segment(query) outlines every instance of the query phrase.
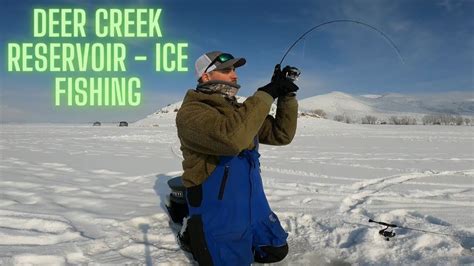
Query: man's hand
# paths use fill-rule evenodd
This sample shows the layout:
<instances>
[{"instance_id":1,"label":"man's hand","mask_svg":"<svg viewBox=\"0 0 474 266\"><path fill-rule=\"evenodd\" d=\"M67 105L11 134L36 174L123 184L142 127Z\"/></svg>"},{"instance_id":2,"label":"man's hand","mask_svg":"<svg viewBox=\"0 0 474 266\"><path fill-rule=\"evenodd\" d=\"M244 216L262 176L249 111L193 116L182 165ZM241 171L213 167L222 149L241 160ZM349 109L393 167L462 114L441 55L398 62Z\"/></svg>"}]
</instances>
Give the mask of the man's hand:
<instances>
[{"instance_id":1,"label":"man's hand","mask_svg":"<svg viewBox=\"0 0 474 266\"><path fill-rule=\"evenodd\" d=\"M280 92L278 96L281 96L296 92L299 89L297 85L291 80L287 77L287 72L293 67L287 66L286 65L282 72L280 64L277 64L275 67L274 72L272 77L272 81L276 82L280 88Z\"/></svg>"},{"instance_id":2,"label":"man's hand","mask_svg":"<svg viewBox=\"0 0 474 266\"><path fill-rule=\"evenodd\" d=\"M278 82L273 81L258 89L258 91L263 91L271 95L274 99L280 96L280 87L278 83Z\"/></svg>"},{"instance_id":3,"label":"man's hand","mask_svg":"<svg viewBox=\"0 0 474 266\"><path fill-rule=\"evenodd\" d=\"M273 82L279 81L280 79L284 78L284 75L281 70L281 66L280 64L276 64L274 70L271 80Z\"/></svg>"},{"instance_id":4,"label":"man's hand","mask_svg":"<svg viewBox=\"0 0 474 266\"><path fill-rule=\"evenodd\" d=\"M275 67L272 78L270 83L258 89L260 91L264 91L270 94L274 99L278 97L283 96L296 92L299 88L290 80L286 77L286 73L280 69L282 68L278 63ZM291 67L287 66L283 70L290 68Z\"/></svg>"}]
</instances>

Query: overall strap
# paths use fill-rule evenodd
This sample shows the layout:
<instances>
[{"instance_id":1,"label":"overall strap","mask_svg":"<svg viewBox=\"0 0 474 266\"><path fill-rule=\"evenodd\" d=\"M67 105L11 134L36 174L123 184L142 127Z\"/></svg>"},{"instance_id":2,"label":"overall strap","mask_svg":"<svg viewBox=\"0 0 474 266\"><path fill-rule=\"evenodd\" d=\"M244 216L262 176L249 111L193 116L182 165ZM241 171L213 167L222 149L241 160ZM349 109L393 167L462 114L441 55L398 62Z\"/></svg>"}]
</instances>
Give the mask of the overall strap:
<instances>
[{"instance_id":1,"label":"overall strap","mask_svg":"<svg viewBox=\"0 0 474 266\"><path fill-rule=\"evenodd\" d=\"M254 147L255 145L254 150L258 151L259 147L259 142L258 135L255 136L253 142L254 140Z\"/></svg>"}]
</instances>

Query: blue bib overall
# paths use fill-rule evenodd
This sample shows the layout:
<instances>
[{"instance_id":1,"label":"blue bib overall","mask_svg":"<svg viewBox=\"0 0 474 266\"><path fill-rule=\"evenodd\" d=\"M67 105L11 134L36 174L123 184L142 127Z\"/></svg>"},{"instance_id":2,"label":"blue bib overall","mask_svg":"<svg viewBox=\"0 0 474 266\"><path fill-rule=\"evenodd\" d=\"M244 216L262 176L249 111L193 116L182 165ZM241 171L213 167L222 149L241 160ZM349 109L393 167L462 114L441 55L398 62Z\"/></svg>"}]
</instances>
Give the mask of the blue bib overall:
<instances>
[{"instance_id":1,"label":"blue bib overall","mask_svg":"<svg viewBox=\"0 0 474 266\"><path fill-rule=\"evenodd\" d=\"M272 246L277 247L286 245L287 234L282 227L277 217L272 211L265 196L260 171L259 153L256 148L252 150L245 150L237 156L222 156L216 168L206 180L191 196L189 188L186 193L190 219L188 225L194 244L201 251L193 252L195 257L204 256L197 261L205 261L201 264L226 265L250 265L254 260L254 252L263 252L258 247L265 246ZM201 197L197 201L195 195L199 193ZM195 238L202 238L200 241Z\"/></svg>"}]
</instances>

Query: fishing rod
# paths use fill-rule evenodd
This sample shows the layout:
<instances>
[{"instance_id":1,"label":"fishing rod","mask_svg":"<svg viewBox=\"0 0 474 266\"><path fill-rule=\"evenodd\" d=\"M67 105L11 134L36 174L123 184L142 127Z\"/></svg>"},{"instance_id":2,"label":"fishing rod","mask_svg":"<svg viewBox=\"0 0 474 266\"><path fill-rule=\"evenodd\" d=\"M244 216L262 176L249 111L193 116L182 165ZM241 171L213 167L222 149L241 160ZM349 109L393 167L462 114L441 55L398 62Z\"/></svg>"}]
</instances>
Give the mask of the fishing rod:
<instances>
[{"instance_id":1,"label":"fishing rod","mask_svg":"<svg viewBox=\"0 0 474 266\"><path fill-rule=\"evenodd\" d=\"M283 56L279 64L281 65L287 55L298 42L303 39L306 35L315 30L323 26L334 23L353 23L357 24L362 25L376 31L377 32L382 35L395 50L399 58L404 65L404 61L399 49L396 45L390 38L389 36L382 31L375 27L369 24L360 21L348 19L341 19L339 20L333 20L322 23L311 28L305 32L291 45Z\"/></svg>"},{"instance_id":2,"label":"fishing rod","mask_svg":"<svg viewBox=\"0 0 474 266\"><path fill-rule=\"evenodd\" d=\"M462 237L469 238L474 238L474 236L463 236L454 234L450 234L437 232L414 228L401 226L399 225L382 222L369 219L369 223L374 223L379 224L385 226L385 228L380 230L378 234L382 235L388 242L390 237L391 238L395 236L396 234L389 228L399 228L409 230L416 231L433 234L446 236L462 238Z\"/></svg>"},{"instance_id":3,"label":"fishing rod","mask_svg":"<svg viewBox=\"0 0 474 266\"><path fill-rule=\"evenodd\" d=\"M390 241L388 240L396 235L396 233L388 229L390 228L394 228L398 227L398 226L394 224L390 224L383 222L375 221L371 219L369 219L369 223L370 222L376 223L381 225L386 226L385 228L380 230L379 233L381 235L388 241Z\"/></svg>"},{"instance_id":4,"label":"fishing rod","mask_svg":"<svg viewBox=\"0 0 474 266\"><path fill-rule=\"evenodd\" d=\"M395 51L399 59L401 60L402 64L404 64L404 60L401 54L399 49L396 45L390 38L388 35L374 26L360 21L348 19L342 19L338 20L333 20L322 23L315 26L311 28L302 34L287 50L283 56L280 62L277 66L281 66L285 58L295 45L300 41L307 35L313 31L319 28L329 24L336 23L353 23L361 25L373 30L377 32L384 37L384 38L391 46ZM300 70L294 67L289 67L283 70L287 78L293 81L297 80L300 74Z\"/></svg>"}]
</instances>

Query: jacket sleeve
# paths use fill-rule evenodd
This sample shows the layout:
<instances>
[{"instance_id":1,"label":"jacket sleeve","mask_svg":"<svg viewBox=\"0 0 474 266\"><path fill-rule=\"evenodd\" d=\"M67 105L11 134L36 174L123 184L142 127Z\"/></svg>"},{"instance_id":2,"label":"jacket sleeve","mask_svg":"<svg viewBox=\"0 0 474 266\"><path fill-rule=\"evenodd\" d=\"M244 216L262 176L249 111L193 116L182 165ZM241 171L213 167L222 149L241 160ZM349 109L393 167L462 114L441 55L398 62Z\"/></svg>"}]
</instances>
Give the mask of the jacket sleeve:
<instances>
[{"instance_id":1,"label":"jacket sleeve","mask_svg":"<svg viewBox=\"0 0 474 266\"><path fill-rule=\"evenodd\" d=\"M219 108L209 105L204 102L192 102L181 107L176 119L178 131L178 135L183 146L196 152L211 155L222 155L227 156L236 155L251 144L254 138L258 133L270 109L273 99L267 92L257 91L255 94L247 99L240 108Z\"/></svg>"},{"instance_id":2,"label":"jacket sleeve","mask_svg":"<svg viewBox=\"0 0 474 266\"><path fill-rule=\"evenodd\" d=\"M277 109L275 118L269 115L268 115L263 124L259 132L259 142L264 144L277 145L285 145L290 143L293 139L296 132L297 124L297 118L298 104L295 96L288 96L284 97L279 97L277 104Z\"/></svg>"}]
</instances>

